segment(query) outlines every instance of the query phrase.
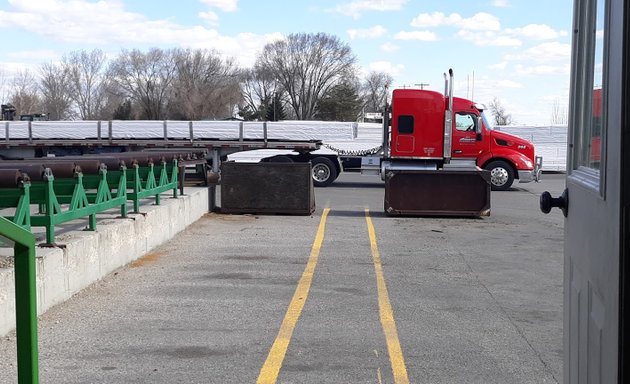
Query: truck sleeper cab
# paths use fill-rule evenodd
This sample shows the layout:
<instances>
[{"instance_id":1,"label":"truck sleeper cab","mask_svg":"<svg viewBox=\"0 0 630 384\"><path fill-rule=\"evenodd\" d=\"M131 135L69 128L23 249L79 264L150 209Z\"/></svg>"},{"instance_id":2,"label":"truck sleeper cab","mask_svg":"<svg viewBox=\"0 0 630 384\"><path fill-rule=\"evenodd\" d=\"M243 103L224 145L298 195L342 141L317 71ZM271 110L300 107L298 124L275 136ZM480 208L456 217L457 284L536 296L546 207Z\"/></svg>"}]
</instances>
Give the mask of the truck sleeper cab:
<instances>
[{"instance_id":1,"label":"truck sleeper cab","mask_svg":"<svg viewBox=\"0 0 630 384\"><path fill-rule=\"evenodd\" d=\"M392 123L390 157L398 161L425 161L443 165L444 159L474 160L477 166L490 171L492 190L508 190L516 178L521 182L530 182L539 179L542 158L536 158L533 144L527 140L502 132L492 130L481 108L470 101L462 98L454 97L450 139L444 132L445 121L448 113L448 98L436 91L407 89L398 89L393 91L392 102Z\"/></svg>"}]
</instances>

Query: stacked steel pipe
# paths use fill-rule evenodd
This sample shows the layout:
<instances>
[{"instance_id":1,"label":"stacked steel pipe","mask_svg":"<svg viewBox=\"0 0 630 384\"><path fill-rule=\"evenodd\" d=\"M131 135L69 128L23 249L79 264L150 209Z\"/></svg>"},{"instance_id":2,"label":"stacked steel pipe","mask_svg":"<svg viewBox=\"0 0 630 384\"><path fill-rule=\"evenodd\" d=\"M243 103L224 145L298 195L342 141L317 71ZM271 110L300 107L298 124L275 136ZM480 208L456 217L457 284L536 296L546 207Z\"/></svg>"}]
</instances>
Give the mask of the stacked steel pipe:
<instances>
[{"instance_id":1,"label":"stacked steel pipe","mask_svg":"<svg viewBox=\"0 0 630 384\"><path fill-rule=\"evenodd\" d=\"M140 151L136 152L106 153L101 154L78 156L50 157L34 158L19 160L0 160L0 187L15 187L19 177L37 181L46 180L49 174L61 178L70 178L79 173L90 174L98 174L101 169L111 169L118 170L130 166L146 167L150 164L170 163L174 160L183 161L201 159L205 159L205 152L201 151Z\"/></svg>"}]
</instances>

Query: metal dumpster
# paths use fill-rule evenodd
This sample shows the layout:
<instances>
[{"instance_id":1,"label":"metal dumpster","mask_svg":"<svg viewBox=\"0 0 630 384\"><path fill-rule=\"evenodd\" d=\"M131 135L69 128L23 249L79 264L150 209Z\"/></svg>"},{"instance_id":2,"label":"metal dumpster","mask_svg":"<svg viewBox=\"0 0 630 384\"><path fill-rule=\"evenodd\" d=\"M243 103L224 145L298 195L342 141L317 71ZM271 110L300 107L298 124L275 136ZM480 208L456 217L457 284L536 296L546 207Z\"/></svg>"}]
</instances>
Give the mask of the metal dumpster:
<instances>
[{"instance_id":1,"label":"metal dumpster","mask_svg":"<svg viewBox=\"0 0 630 384\"><path fill-rule=\"evenodd\" d=\"M310 215L315 209L314 188L310 163L249 163L223 162L221 166L221 205L220 212L225 213L291 214L300 215Z\"/></svg>"},{"instance_id":2,"label":"metal dumpster","mask_svg":"<svg viewBox=\"0 0 630 384\"><path fill-rule=\"evenodd\" d=\"M444 170L388 170L385 175L385 190L384 207L386 215L397 216L445 216L474 217L490 215L490 175L488 171L482 170L442 169Z\"/></svg>"}]
</instances>

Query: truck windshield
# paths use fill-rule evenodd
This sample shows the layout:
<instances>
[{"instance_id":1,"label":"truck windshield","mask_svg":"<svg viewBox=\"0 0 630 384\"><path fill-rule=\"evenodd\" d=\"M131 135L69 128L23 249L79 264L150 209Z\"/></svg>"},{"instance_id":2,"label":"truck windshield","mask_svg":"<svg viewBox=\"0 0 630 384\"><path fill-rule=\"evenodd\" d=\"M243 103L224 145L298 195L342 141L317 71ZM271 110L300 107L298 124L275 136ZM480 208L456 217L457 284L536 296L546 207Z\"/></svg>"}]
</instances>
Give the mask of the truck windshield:
<instances>
[{"instance_id":1,"label":"truck windshield","mask_svg":"<svg viewBox=\"0 0 630 384\"><path fill-rule=\"evenodd\" d=\"M488 119L484 112L481 112L481 116L483 120L484 126L485 124L486 129L491 130L493 130L494 129L492 125L490 124Z\"/></svg>"}]
</instances>

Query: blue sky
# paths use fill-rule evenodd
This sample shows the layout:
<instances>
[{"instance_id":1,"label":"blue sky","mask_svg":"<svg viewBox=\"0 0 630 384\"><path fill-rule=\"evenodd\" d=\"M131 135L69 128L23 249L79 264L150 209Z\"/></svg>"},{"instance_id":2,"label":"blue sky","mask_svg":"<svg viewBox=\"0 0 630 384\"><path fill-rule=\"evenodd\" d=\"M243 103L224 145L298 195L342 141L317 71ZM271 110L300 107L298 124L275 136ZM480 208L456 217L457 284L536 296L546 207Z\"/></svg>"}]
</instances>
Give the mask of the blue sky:
<instances>
[{"instance_id":1,"label":"blue sky","mask_svg":"<svg viewBox=\"0 0 630 384\"><path fill-rule=\"evenodd\" d=\"M476 1L382 0L296 0L292 1L228 0L182 0L175 2L140 0L65 1L57 0L0 0L0 29L3 39L0 55L0 86L9 84L15 71L27 69L36 72L39 65L59 60L63 54L74 50L99 48L114 56L123 48L176 47L212 48L236 60L243 67L250 67L264 44L292 33L305 32L323 32L335 35L350 45L357 58L362 73L372 70L388 71L394 78L394 87L428 84L427 88L443 91L443 73L452 67L455 73L455 94L487 105L496 96L518 124L545 125L550 123L554 103L565 111L568 105L572 6L571 0L480 0Z\"/></svg>"}]
</instances>

